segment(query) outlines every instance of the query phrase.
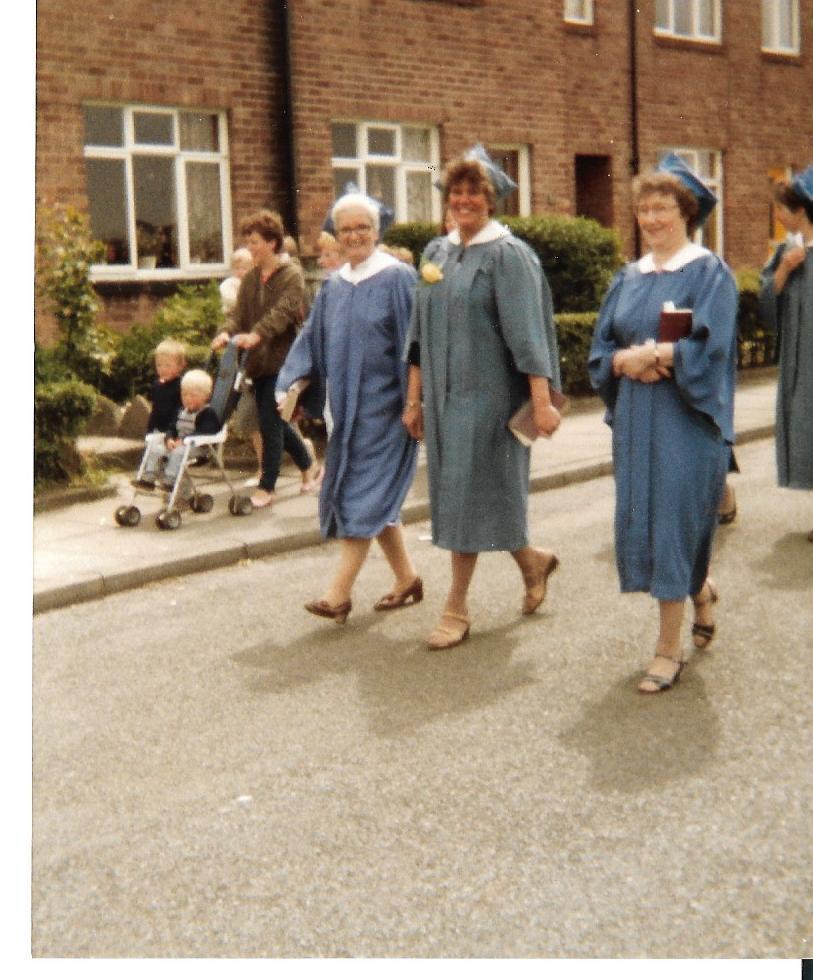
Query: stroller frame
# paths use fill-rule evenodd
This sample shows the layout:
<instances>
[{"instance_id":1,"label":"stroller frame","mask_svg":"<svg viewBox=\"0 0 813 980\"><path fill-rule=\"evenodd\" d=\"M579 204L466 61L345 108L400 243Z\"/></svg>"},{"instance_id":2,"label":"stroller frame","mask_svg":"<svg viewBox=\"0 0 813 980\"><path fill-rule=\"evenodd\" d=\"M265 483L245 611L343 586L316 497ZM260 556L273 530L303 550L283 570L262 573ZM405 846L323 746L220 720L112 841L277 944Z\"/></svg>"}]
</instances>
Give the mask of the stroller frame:
<instances>
[{"instance_id":1,"label":"stroller frame","mask_svg":"<svg viewBox=\"0 0 813 980\"><path fill-rule=\"evenodd\" d=\"M115 521L121 527L134 527L140 523L141 513L134 503L139 494L153 496L159 493L168 495L165 504L155 517L156 525L163 530L174 530L181 526L181 514L177 506L186 480L193 486L189 504L193 513L209 513L215 504L212 494L198 492L198 485L209 486L216 482L225 482L231 492L228 504L229 512L234 516L246 516L254 510L250 497L238 494L225 469L222 450L228 434L228 420L239 396L244 376L244 351L237 355L237 349L231 340L222 357L210 403L223 423L218 433L210 435L188 435L182 441L183 453L178 473L170 491L135 486L130 503L115 510ZM134 483L142 479L150 453L158 443L164 444L165 434L157 432L145 435L145 448ZM194 476L190 471L199 465L213 462L219 471L219 479L214 479L210 476ZM208 450L201 459L199 450Z\"/></svg>"}]
</instances>

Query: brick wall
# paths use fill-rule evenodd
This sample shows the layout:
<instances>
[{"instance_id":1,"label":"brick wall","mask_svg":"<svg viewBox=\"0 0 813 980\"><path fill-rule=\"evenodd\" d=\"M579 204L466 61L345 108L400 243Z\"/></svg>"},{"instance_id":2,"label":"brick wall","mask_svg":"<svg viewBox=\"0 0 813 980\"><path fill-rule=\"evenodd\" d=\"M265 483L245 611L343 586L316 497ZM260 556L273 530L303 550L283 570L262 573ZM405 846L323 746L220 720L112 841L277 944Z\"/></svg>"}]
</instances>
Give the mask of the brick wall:
<instances>
[{"instance_id":1,"label":"brick wall","mask_svg":"<svg viewBox=\"0 0 813 980\"><path fill-rule=\"evenodd\" d=\"M187 0L183 3L168 3L162 0L40 0L37 10L37 201L70 203L86 208L83 144L82 102L92 100L227 110L230 138L232 213L236 224L245 214L263 205L282 209L286 202L281 153L278 3L249 0ZM154 289L105 290L106 317L115 327L124 328L129 321L149 319L157 299ZM38 317L38 336L48 332L48 318Z\"/></svg>"}]
</instances>

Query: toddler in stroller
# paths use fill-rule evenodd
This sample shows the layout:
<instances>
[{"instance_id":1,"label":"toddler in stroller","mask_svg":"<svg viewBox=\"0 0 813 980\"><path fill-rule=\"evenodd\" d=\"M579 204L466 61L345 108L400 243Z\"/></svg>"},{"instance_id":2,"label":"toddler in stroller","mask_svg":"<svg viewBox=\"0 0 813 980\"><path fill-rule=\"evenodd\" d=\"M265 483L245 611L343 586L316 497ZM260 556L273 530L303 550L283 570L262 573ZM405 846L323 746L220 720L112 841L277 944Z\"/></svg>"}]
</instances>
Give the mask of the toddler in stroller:
<instances>
[{"instance_id":1,"label":"toddler in stroller","mask_svg":"<svg viewBox=\"0 0 813 980\"><path fill-rule=\"evenodd\" d=\"M135 480L133 502L139 491L153 492L159 479L161 489L170 494L165 508L157 515L156 522L161 529L176 529L182 523L175 503L180 499L189 504L194 512L209 512L214 502L211 495L197 493L196 483L212 483L210 478L192 476L189 469L210 457L232 492L228 510L235 515L249 514L252 509L250 498L237 496L223 465L222 447L227 435L226 423L237 399L242 378L241 358L233 344L229 344L222 358L213 392L212 379L206 371L194 370L186 372L180 382L182 406L166 433L152 432L146 436L146 448ZM120 526L134 526L140 522L140 511L132 504L116 509L115 518Z\"/></svg>"}]
</instances>

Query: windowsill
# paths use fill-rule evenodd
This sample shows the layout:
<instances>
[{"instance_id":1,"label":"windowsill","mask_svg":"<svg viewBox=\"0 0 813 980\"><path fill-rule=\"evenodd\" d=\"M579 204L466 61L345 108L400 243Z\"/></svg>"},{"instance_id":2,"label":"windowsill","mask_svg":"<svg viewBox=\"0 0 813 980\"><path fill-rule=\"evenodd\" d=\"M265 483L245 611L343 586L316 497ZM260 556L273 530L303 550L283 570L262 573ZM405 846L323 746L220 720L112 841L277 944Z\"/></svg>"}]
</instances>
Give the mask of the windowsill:
<instances>
[{"instance_id":1,"label":"windowsill","mask_svg":"<svg viewBox=\"0 0 813 980\"><path fill-rule=\"evenodd\" d=\"M224 265L200 270L184 270L172 268L138 269L127 268L119 270L102 270L97 267L91 271L91 281L94 285L100 283L138 282L146 283L170 281L201 280L224 277L229 275L229 267Z\"/></svg>"},{"instance_id":2,"label":"windowsill","mask_svg":"<svg viewBox=\"0 0 813 980\"><path fill-rule=\"evenodd\" d=\"M721 40L698 38L692 38L660 33L655 31L653 36L656 43L663 47L719 55L724 52L724 46Z\"/></svg>"},{"instance_id":3,"label":"windowsill","mask_svg":"<svg viewBox=\"0 0 813 980\"><path fill-rule=\"evenodd\" d=\"M787 52L765 49L761 49L761 56L762 60L767 62L787 65L800 66L804 64L804 60L801 55L801 52Z\"/></svg>"},{"instance_id":4,"label":"windowsill","mask_svg":"<svg viewBox=\"0 0 813 980\"><path fill-rule=\"evenodd\" d=\"M585 36L596 36L598 32L594 22L578 21L564 19L563 24L565 32L569 34Z\"/></svg>"}]
</instances>

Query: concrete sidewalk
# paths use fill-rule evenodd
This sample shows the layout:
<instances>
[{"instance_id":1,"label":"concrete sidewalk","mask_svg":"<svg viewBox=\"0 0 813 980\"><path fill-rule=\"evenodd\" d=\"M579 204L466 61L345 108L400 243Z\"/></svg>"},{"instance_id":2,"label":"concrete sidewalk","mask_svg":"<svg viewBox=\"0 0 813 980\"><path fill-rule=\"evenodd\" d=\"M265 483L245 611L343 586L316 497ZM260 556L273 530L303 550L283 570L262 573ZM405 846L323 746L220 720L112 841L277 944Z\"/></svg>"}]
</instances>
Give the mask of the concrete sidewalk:
<instances>
[{"instance_id":1,"label":"concrete sidewalk","mask_svg":"<svg viewBox=\"0 0 813 980\"><path fill-rule=\"evenodd\" d=\"M243 517L228 513L229 489L223 481L205 489L215 497L214 509L207 515L183 511L181 527L175 531L162 531L153 519L163 505L161 496L140 495L136 502L142 513L142 523L134 528L120 528L113 519L116 508L131 501L130 471L112 477L112 493L104 498L40 511L34 516L34 613L104 596L155 581L319 544L316 497L299 494L299 472L291 467L284 468L277 485L279 499L274 507ZM531 489L536 492L612 473L610 431L603 421L603 408L597 399L578 400L553 440L537 440L531 454ZM773 436L776 380L772 369L742 375L735 400L735 423L738 443ZM401 514L405 523L427 519L429 513L426 474L422 450L416 477ZM249 474L231 474L238 486ZM140 446L128 447L140 458ZM121 444L106 448L121 451Z\"/></svg>"}]
</instances>

